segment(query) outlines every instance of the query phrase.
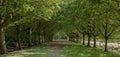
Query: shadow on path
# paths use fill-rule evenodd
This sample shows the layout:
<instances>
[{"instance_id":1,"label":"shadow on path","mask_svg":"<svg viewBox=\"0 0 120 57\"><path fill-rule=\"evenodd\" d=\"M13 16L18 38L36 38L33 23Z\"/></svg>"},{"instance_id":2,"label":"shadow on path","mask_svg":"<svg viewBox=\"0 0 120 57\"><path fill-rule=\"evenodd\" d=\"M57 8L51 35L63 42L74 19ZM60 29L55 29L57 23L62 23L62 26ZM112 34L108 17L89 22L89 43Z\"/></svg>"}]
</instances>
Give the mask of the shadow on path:
<instances>
[{"instance_id":1,"label":"shadow on path","mask_svg":"<svg viewBox=\"0 0 120 57\"><path fill-rule=\"evenodd\" d=\"M61 51L64 46L65 46L64 43L66 41L53 41L55 42L47 43L47 45L48 45L50 50L46 56L44 57L63 57L65 56L61 54Z\"/></svg>"}]
</instances>

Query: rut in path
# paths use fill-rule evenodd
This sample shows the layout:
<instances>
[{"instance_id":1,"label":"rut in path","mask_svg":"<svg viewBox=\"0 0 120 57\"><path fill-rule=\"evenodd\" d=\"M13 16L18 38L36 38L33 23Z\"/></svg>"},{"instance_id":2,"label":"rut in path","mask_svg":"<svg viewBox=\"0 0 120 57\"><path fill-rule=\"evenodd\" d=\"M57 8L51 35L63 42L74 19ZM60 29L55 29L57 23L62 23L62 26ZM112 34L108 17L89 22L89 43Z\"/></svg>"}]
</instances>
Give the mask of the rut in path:
<instances>
[{"instance_id":1,"label":"rut in path","mask_svg":"<svg viewBox=\"0 0 120 57\"><path fill-rule=\"evenodd\" d=\"M62 41L57 41L53 42L49 44L51 46L49 47L50 51L49 52L45 57L64 57L64 55L62 55L60 51L63 47L64 45L63 46Z\"/></svg>"}]
</instances>

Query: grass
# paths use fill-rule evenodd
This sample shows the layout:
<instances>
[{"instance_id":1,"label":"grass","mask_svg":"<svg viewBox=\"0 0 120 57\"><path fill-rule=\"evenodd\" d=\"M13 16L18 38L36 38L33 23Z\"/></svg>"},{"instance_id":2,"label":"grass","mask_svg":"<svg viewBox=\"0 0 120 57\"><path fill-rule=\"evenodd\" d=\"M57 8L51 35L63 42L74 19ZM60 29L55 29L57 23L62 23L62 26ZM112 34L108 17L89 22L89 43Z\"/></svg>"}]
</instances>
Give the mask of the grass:
<instances>
[{"instance_id":1,"label":"grass","mask_svg":"<svg viewBox=\"0 0 120 57\"><path fill-rule=\"evenodd\" d=\"M43 57L47 54L49 50L48 51L48 47L32 47L31 49L27 49L19 51L12 52L1 56L2 57Z\"/></svg>"},{"instance_id":2,"label":"grass","mask_svg":"<svg viewBox=\"0 0 120 57\"><path fill-rule=\"evenodd\" d=\"M91 48L91 47L77 46L67 46L63 48L62 52L64 55L64 57L120 57L120 54L118 54L111 52L103 52L103 50L99 49Z\"/></svg>"},{"instance_id":3,"label":"grass","mask_svg":"<svg viewBox=\"0 0 120 57\"><path fill-rule=\"evenodd\" d=\"M89 47L86 47L79 44L81 43L77 43L65 41L64 42L60 43L64 45L62 49L55 50L55 54L57 54L57 51L60 51L61 56L64 57L120 57L120 54L118 54L111 52L105 52L101 49ZM35 46L37 47L33 47L29 49L26 49L18 51L11 52L7 54L0 56L1 57L45 57L45 56L50 54L51 48L50 50L50 46Z\"/></svg>"}]
</instances>

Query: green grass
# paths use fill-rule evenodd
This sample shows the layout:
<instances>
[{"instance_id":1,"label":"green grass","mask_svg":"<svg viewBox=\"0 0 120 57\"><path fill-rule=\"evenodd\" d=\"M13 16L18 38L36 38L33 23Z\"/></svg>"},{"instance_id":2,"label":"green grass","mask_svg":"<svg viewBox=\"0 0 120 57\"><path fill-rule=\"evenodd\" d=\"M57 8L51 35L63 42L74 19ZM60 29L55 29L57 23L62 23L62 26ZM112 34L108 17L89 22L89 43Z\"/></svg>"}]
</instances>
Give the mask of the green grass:
<instances>
[{"instance_id":1,"label":"green grass","mask_svg":"<svg viewBox=\"0 0 120 57\"><path fill-rule=\"evenodd\" d=\"M19 51L12 52L1 56L2 57L43 57L47 54L49 50L48 51L48 47L32 47L31 49L27 49Z\"/></svg>"},{"instance_id":2,"label":"green grass","mask_svg":"<svg viewBox=\"0 0 120 57\"><path fill-rule=\"evenodd\" d=\"M67 45L65 46L61 49L55 50L57 52L58 51L62 51L60 53L62 57L120 57L120 54L118 54L111 52L105 52L101 49L89 47L86 47L79 44L81 43L77 43L65 41L61 43L65 44L63 45ZM50 50L51 52L50 46L35 46L37 47L33 47L29 49L26 49L18 51L11 52L7 54L0 56L1 57L44 57L49 54Z\"/></svg>"},{"instance_id":3,"label":"green grass","mask_svg":"<svg viewBox=\"0 0 120 57\"><path fill-rule=\"evenodd\" d=\"M77 46L67 46L63 48L62 52L64 55L64 57L120 57L120 54L118 54L110 52L103 52L103 50L99 49L91 48L91 47Z\"/></svg>"}]
</instances>

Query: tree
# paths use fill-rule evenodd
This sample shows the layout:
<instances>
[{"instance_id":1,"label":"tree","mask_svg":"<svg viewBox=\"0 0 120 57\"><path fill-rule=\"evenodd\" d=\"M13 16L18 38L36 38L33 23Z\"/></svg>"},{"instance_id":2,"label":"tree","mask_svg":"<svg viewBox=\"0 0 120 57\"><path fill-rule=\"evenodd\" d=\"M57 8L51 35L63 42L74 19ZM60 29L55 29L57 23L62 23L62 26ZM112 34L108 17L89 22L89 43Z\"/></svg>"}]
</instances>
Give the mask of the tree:
<instances>
[{"instance_id":1,"label":"tree","mask_svg":"<svg viewBox=\"0 0 120 57\"><path fill-rule=\"evenodd\" d=\"M2 52L3 53L7 53L6 43L5 42L4 29L9 23L9 22L13 21L13 17L18 15L15 14L21 14L19 13L23 11L18 9L24 9L23 5L25 4L27 0L22 0L18 1L16 0L12 1L6 0L7 1L3 0L0 0L0 10L1 8L0 13L0 44Z\"/></svg>"},{"instance_id":2,"label":"tree","mask_svg":"<svg viewBox=\"0 0 120 57\"><path fill-rule=\"evenodd\" d=\"M108 51L108 48L107 48L107 42L109 38L113 35L114 32L116 32L117 28L120 26L118 25L119 22L118 19L119 18L118 15L120 14L118 13L118 8L117 8L118 6L114 6L119 4L117 0L116 1L113 1L113 0L108 0L108 1L101 1L103 3L99 4L98 8L99 8L100 11L99 12L100 15L99 15L99 19L102 19L97 22L100 24L98 25L99 26L100 33L104 38L105 39L105 52L107 52ZM100 25L100 26L99 26Z\"/></svg>"}]
</instances>

